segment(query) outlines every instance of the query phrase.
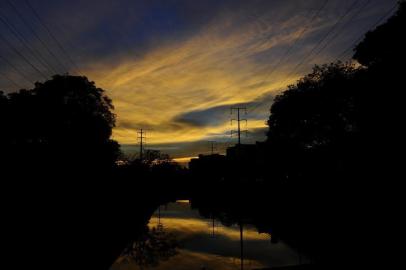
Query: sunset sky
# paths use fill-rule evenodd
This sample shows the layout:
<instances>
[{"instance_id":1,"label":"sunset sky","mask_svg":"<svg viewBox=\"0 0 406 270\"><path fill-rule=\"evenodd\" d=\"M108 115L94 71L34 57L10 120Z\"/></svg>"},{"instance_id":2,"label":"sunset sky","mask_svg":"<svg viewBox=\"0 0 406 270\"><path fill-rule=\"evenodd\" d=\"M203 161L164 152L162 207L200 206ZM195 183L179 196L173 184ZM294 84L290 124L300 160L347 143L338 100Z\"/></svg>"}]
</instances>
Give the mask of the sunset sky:
<instances>
[{"instance_id":1,"label":"sunset sky","mask_svg":"<svg viewBox=\"0 0 406 270\"><path fill-rule=\"evenodd\" d=\"M125 0L28 0L58 42L53 39L24 0L0 0L0 90L7 92L16 91L19 87L32 88L34 81L43 81L52 76L53 71L85 75L106 91L114 103L117 122L113 137L122 145L122 149L129 153L137 151L137 128L147 129L147 148L162 150L177 158L185 158L209 151L209 141L219 141L217 150L223 152L226 145L235 143L236 138L230 138L230 107L240 105L247 106L248 137L243 137L243 142L249 143L264 139L269 111L273 98L289 84L310 71L313 65L327 63L337 59L348 60L352 52L341 54L347 49L393 7L397 0L329 0L311 0L307 1L291 0L249 0L147 1ZM12 29L30 43L31 51L15 36ZM42 64L33 54L41 55L45 60Z\"/></svg>"}]
</instances>

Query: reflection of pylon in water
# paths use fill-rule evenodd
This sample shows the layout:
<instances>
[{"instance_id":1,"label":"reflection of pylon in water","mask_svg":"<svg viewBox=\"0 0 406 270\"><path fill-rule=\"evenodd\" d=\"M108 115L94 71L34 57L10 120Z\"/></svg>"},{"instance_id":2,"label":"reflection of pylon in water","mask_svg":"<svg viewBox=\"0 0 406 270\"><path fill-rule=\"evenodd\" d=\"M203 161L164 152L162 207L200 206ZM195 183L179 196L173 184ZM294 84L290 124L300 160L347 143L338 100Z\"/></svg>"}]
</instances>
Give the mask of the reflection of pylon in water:
<instances>
[{"instance_id":1,"label":"reflection of pylon in water","mask_svg":"<svg viewBox=\"0 0 406 270\"><path fill-rule=\"evenodd\" d=\"M158 230L162 230L163 228L163 224L161 222L161 206L159 206L158 209L158 213L157 228Z\"/></svg>"},{"instance_id":2,"label":"reflection of pylon in water","mask_svg":"<svg viewBox=\"0 0 406 270\"><path fill-rule=\"evenodd\" d=\"M216 233L217 229L217 227L214 216L212 214L211 223L211 238L215 238L217 237Z\"/></svg>"},{"instance_id":3,"label":"reflection of pylon in water","mask_svg":"<svg viewBox=\"0 0 406 270\"><path fill-rule=\"evenodd\" d=\"M245 269L244 268L244 255L243 250L244 252L243 243L243 225L241 221L239 222L240 234L240 254L241 270Z\"/></svg>"}]
</instances>

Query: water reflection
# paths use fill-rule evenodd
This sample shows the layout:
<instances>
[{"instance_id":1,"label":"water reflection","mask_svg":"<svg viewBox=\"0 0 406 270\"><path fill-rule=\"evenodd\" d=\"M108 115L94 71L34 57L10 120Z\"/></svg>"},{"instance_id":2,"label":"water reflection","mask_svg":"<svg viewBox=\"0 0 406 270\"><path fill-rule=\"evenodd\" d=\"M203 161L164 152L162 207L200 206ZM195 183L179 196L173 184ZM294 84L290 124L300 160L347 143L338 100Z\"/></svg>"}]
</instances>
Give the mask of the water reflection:
<instances>
[{"instance_id":1,"label":"water reflection","mask_svg":"<svg viewBox=\"0 0 406 270\"><path fill-rule=\"evenodd\" d=\"M259 234L253 226L244 224L243 226L235 225L227 227L213 218L207 219L200 216L197 210L191 209L189 201L179 201L161 207L157 210L150 220L147 233L120 257L110 270L160 269L158 270L173 269L187 270L196 269L217 269L221 270L254 269L298 264L299 257L297 253L282 242L271 243L269 234ZM244 240L241 242L241 235Z\"/></svg>"}]
</instances>

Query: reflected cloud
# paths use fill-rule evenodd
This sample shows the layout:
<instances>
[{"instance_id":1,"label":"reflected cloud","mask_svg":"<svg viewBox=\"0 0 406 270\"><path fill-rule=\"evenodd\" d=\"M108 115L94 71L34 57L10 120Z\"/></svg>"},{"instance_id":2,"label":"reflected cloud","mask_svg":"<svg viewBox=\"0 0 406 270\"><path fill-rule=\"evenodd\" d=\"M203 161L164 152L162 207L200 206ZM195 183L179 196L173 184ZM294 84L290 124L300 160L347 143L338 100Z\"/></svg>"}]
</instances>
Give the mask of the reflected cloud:
<instances>
[{"instance_id":1,"label":"reflected cloud","mask_svg":"<svg viewBox=\"0 0 406 270\"><path fill-rule=\"evenodd\" d=\"M189 251L190 250L183 250L176 256L171 258L167 261L161 263L158 270L180 270L203 269L210 269L233 270L238 269L239 263L239 258L233 257L226 257L213 254ZM111 269L112 270L135 270L140 269L137 265L129 264L115 263ZM260 262L254 261L249 262L252 267L258 268L265 267Z\"/></svg>"},{"instance_id":2,"label":"reflected cloud","mask_svg":"<svg viewBox=\"0 0 406 270\"><path fill-rule=\"evenodd\" d=\"M229 261L239 262L240 246L240 232L238 226L224 226L215 220L214 238L212 234L212 220L203 218L199 214L198 210L191 209L189 203L183 202L181 203L171 203L166 206L161 206L160 217L160 223L164 230L175 235L180 244L180 257L185 252L189 252L212 259L216 257L226 262ZM244 231L243 235L244 243L244 258L252 264L256 264L262 267L269 266L278 266L292 264L296 264L298 257L297 253L282 242L275 244L271 244L270 235L265 233L259 233L255 227L248 225L244 225ZM156 212L149 222L148 227L153 228L158 226L158 212Z\"/></svg>"},{"instance_id":3,"label":"reflected cloud","mask_svg":"<svg viewBox=\"0 0 406 270\"><path fill-rule=\"evenodd\" d=\"M157 269L161 270L172 269L237 269L240 264L240 236L239 227L236 226L226 227L216 222L214 238L212 234L212 221L204 218L200 216L198 210L191 209L188 201L180 201L160 207L160 211L157 210L151 219L148 225L151 231L155 231L155 228L159 228L163 235L172 235L177 244L176 255L168 257L153 266L147 269ZM293 265L298 263L298 254L282 242L272 245L269 234L259 234L253 226L244 225L244 259L245 265L249 266L249 269ZM131 270L140 269L138 264L127 260L121 256L112 267L111 270ZM160 213L160 226L158 226L158 213Z\"/></svg>"},{"instance_id":4,"label":"reflected cloud","mask_svg":"<svg viewBox=\"0 0 406 270\"><path fill-rule=\"evenodd\" d=\"M165 228L174 232L183 233L180 240L184 240L191 235L206 235L210 233L209 230L210 220L204 220L201 218L189 218L171 217L169 218L165 217L161 217L161 223L164 224ZM260 234L253 228L244 228L244 240L251 241L270 241L270 236L264 233ZM221 226L221 236L231 241L240 241L240 235L239 228L235 226L229 227L225 227ZM150 225L152 227L156 226L153 221Z\"/></svg>"}]
</instances>

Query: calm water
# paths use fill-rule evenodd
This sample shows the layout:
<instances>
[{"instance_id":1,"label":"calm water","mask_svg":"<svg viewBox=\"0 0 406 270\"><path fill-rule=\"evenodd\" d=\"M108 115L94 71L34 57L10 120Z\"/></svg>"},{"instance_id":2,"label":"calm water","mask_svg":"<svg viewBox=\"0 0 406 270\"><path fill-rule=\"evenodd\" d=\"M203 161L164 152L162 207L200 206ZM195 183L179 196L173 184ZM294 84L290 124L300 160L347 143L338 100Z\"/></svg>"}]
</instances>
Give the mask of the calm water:
<instances>
[{"instance_id":1,"label":"calm water","mask_svg":"<svg viewBox=\"0 0 406 270\"><path fill-rule=\"evenodd\" d=\"M135 243L131 254L127 253L119 258L110 270L124 270L147 269L172 270L176 269L183 270L203 269L234 270L241 269L241 240L240 227L236 225L230 227L224 226L218 221L204 218L200 216L197 210L191 209L189 201L180 201L160 207L151 218L148 225L150 231L142 240ZM259 234L253 226L243 225L243 269L257 269L280 266L299 264L300 256L283 242L271 243L271 236L265 233Z\"/></svg>"}]
</instances>

